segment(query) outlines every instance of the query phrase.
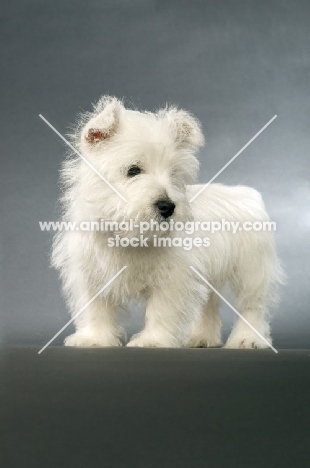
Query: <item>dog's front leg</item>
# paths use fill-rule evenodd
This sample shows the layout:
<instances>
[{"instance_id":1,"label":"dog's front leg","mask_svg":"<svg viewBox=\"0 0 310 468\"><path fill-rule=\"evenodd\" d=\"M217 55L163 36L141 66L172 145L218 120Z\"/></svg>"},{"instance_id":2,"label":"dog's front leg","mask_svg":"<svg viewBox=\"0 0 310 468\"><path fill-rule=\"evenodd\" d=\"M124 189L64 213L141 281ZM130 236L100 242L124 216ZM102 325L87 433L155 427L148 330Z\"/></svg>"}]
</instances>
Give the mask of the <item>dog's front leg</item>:
<instances>
[{"instance_id":1,"label":"dog's front leg","mask_svg":"<svg viewBox=\"0 0 310 468\"><path fill-rule=\"evenodd\" d=\"M65 339L64 343L66 346L87 347L101 347L120 346L121 344L120 339L123 333L123 329L117 324L116 319L117 311L115 307L99 296L94 300L88 306L74 321L76 328L76 332ZM77 301L77 305L81 305L83 302L87 302L84 295L82 302L81 300Z\"/></svg>"},{"instance_id":2,"label":"dog's front leg","mask_svg":"<svg viewBox=\"0 0 310 468\"><path fill-rule=\"evenodd\" d=\"M126 345L132 347L184 347L187 343L190 331L190 325L195 315L195 306L189 302L184 291L167 289L166 291L158 291L154 293L147 303L145 322L145 328L139 333L133 336L131 341Z\"/></svg>"}]
</instances>

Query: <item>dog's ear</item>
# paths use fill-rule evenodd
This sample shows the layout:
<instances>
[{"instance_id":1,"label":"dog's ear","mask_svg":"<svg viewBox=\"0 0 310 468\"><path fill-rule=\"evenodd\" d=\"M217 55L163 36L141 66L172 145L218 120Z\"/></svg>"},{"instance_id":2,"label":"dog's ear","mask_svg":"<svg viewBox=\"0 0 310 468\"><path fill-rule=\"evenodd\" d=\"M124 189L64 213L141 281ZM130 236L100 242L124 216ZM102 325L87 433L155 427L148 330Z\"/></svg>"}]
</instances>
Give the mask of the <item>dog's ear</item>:
<instances>
[{"instance_id":1,"label":"dog's ear","mask_svg":"<svg viewBox=\"0 0 310 468\"><path fill-rule=\"evenodd\" d=\"M117 99L118 98L103 96L94 107L94 115L85 126L82 131L81 137L82 139L82 143L87 144L88 147L95 147L102 142L110 139L118 130L122 113L124 109L122 102Z\"/></svg>"},{"instance_id":2,"label":"dog's ear","mask_svg":"<svg viewBox=\"0 0 310 468\"><path fill-rule=\"evenodd\" d=\"M179 147L184 147L189 146L197 149L199 147L203 146L205 141L201 128L200 122L193 116L189 112L173 107L168 108L160 110L157 115L161 118L166 118L168 121L175 140Z\"/></svg>"}]
</instances>

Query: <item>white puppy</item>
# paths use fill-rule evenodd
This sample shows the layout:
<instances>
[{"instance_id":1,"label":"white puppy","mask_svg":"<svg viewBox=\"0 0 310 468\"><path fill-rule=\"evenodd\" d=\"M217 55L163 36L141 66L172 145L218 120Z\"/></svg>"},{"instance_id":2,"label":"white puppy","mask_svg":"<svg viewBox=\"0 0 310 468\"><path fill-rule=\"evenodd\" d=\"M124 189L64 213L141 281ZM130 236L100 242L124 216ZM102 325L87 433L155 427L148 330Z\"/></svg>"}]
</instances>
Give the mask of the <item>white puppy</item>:
<instances>
[{"instance_id":1,"label":"white puppy","mask_svg":"<svg viewBox=\"0 0 310 468\"><path fill-rule=\"evenodd\" d=\"M118 99L105 96L98 101L92 113L83 114L72 136L72 142L93 167L109 181L105 183L92 168L74 153L69 155L62 169L64 220L80 223L102 219L119 223L132 219L136 227L126 232L62 231L56 235L53 248L52 263L61 273L64 291L71 313L75 314L89 302L88 306L75 320L76 332L64 340L67 346L119 346L125 333L118 321L118 309L126 304L129 299L146 301L145 325L142 331L133 337L128 346L151 347L207 347L221 345L219 297L196 272L219 291L228 283L236 295L236 308L267 340L271 341L268 319L268 305L276 300L277 285L282 281L283 274L276 255L272 232L239 229L234 233L228 229L212 233L201 228L201 222L227 221L240 223L257 221L264 222L269 220L259 193L253 189L241 186L231 187L215 184L209 186L191 202L191 198L201 189L200 185L189 185L195 180L199 165L194 153L204 142L199 122L187 112L170 107L152 113L126 109ZM150 229L143 234L148 240L148 245L121 247L110 240L139 238L138 225L155 220L161 225L170 220L183 223L195 221L198 230L190 235L172 229L156 232ZM263 348L267 346L239 317L226 344L227 348ZM154 239L164 238L178 241L163 247L156 246ZM125 265L127 267L102 293L93 298ZM183 239L196 239L192 248L184 248Z\"/></svg>"}]
</instances>

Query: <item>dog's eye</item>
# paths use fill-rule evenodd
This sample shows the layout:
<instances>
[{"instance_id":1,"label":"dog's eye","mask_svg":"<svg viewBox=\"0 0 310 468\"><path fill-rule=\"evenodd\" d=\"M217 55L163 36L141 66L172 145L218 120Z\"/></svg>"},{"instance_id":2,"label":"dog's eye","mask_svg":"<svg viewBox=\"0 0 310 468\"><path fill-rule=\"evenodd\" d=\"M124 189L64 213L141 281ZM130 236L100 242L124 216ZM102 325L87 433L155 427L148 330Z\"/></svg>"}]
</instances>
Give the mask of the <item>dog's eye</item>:
<instances>
[{"instance_id":1,"label":"dog's eye","mask_svg":"<svg viewBox=\"0 0 310 468\"><path fill-rule=\"evenodd\" d=\"M127 176L129 177L133 177L141 173L141 169L140 167L136 165L131 165L133 166L130 166L127 172Z\"/></svg>"}]
</instances>

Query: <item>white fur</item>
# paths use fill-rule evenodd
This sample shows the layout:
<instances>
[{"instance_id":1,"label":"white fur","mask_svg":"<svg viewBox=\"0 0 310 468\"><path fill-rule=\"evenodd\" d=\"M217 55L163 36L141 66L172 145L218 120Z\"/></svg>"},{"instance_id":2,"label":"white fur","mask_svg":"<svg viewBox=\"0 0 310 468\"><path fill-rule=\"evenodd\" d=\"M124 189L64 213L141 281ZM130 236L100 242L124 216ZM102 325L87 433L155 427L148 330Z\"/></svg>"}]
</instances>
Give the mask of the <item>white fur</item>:
<instances>
[{"instance_id":1,"label":"white fur","mask_svg":"<svg viewBox=\"0 0 310 468\"><path fill-rule=\"evenodd\" d=\"M128 268L75 319L76 333L66 338L65 344L69 346L120 346L125 333L118 321L118 309L132 299L146 301L145 328L133 338L127 346L159 347L216 346L221 344L219 299L190 268L191 265L216 288L221 291L225 284L229 284L236 295L236 308L266 338L271 341L268 319L268 305L276 299L276 288L283 276L275 251L273 235L269 232L217 232L210 236L210 247L193 247L189 252L180 247L163 248L147 247L111 248L107 246L107 234L100 232L62 232L56 235L53 248L52 263L60 272L63 282L63 290L72 314L78 312L125 264ZM137 222L161 218L154 205L158 199L168 197L177 205L172 218L176 221L197 220L265 221L269 219L260 195L253 189L241 186L231 187L215 184L211 185L190 204L189 199L200 189L199 185L189 185L195 180L199 165L194 153L205 142L198 121L185 111L170 107L151 113L125 109L121 101L111 97L102 97L92 112L82 115L72 135L72 142L128 201L127 204L109 187L76 155L70 153L62 169L64 220L76 222L101 219L119 221L133 219ZM226 344L227 348L263 348L267 345L239 318ZM134 164L139 164L143 172L134 178L127 178L127 168ZM127 237L137 236L137 232L126 232ZM192 235L206 237L206 232L196 233ZM168 236L180 236L180 233L172 232Z\"/></svg>"}]
</instances>

